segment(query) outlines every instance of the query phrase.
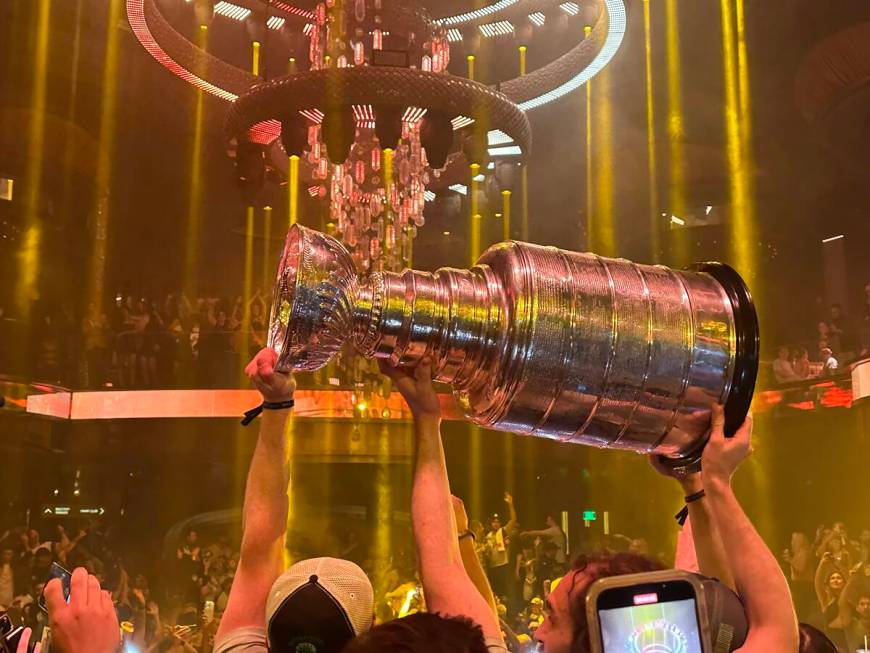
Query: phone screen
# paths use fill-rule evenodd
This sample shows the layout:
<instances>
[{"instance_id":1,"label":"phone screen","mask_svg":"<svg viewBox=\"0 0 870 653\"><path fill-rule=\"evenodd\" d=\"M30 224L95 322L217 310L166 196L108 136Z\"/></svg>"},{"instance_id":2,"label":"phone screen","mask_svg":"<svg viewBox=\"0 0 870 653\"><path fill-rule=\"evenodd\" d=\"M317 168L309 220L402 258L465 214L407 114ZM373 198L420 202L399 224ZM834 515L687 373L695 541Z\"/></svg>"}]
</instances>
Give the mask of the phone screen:
<instances>
[{"instance_id":1,"label":"phone screen","mask_svg":"<svg viewBox=\"0 0 870 653\"><path fill-rule=\"evenodd\" d=\"M71 573L62 566L53 561L49 572L49 576L46 580L46 584L54 578L60 578L65 600L69 604L70 596ZM48 611L45 602L44 589L38 600L39 607L46 612Z\"/></svg>"},{"instance_id":2,"label":"phone screen","mask_svg":"<svg viewBox=\"0 0 870 653\"><path fill-rule=\"evenodd\" d=\"M703 653L696 603L692 586L684 581L670 581L668 582L614 589L603 592L598 598L598 612L604 653Z\"/></svg>"}]
</instances>

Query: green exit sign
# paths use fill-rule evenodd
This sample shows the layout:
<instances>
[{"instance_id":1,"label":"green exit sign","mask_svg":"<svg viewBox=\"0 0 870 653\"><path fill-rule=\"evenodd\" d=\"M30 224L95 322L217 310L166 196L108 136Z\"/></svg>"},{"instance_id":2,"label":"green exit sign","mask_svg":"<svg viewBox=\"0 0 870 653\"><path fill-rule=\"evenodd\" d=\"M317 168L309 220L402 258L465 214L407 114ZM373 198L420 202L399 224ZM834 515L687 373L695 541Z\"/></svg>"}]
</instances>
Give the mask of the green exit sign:
<instances>
[{"instance_id":1,"label":"green exit sign","mask_svg":"<svg viewBox=\"0 0 870 653\"><path fill-rule=\"evenodd\" d=\"M587 510L582 512L582 519L585 521L597 521L597 511Z\"/></svg>"}]
</instances>

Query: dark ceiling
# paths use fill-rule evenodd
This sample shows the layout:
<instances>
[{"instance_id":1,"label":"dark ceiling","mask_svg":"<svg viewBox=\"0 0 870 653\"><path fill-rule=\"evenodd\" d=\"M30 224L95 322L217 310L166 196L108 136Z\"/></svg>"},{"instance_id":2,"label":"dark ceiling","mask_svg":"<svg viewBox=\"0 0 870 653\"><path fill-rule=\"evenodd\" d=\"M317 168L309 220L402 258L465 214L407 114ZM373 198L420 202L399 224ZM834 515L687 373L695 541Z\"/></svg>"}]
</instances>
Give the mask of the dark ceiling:
<instances>
[{"instance_id":1,"label":"dark ceiling","mask_svg":"<svg viewBox=\"0 0 870 653\"><path fill-rule=\"evenodd\" d=\"M786 3L746 0L748 54L751 80L760 234L761 278L753 280L774 310L794 308L793 295L801 292L799 304L810 313L820 289L820 238L836 231L855 235L851 242L867 242L868 170L827 149L803 120L794 101L794 74L813 44L845 27L870 20L870 5L861 0L826 3L802 0ZM120 33L120 65L117 134L112 162L107 293L124 288L154 294L178 285L184 248L194 91L149 57L123 20L115 27ZM691 196L700 203L722 203L726 197L720 7L718 2L679 1L683 101ZM573 248L585 246L585 94L581 92L531 114L535 143L530 163L532 240ZM620 255L649 260L648 183L646 168L646 107L641 0L634 0L625 43L608 70L611 90L615 224ZM61 121L72 121L96 141L99 131L107 0L52 0L46 111ZM204 226L202 279L218 292L236 293L241 277L243 207L220 132L226 104L210 98L206 103ZM35 0L1 0L0 11L0 141L0 172L21 175L26 162L26 119L10 118L10 110L30 110L35 34ZM462 265L464 218L449 201L430 211L429 224L421 230L420 266ZM668 183L665 136L666 78L664 0L651 2L657 135L661 160L661 197L667 197ZM727 251L722 231L692 233L692 258L723 258ZM484 75L498 76L514 54L512 43L477 53ZM242 27L225 23L211 35L225 47L234 38L244 48ZM870 277L866 257L855 256L850 271L857 284ZM438 0L438 15L471 7L470 2ZM67 228L87 232L87 216L68 216ZM61 145L48 141L47 161L60 158ZM665 251L664 262L680 263ZM448 239L441 235L448 225L453 235ZM77 179L84 193L86 175Z\"/></svg>"}]
</instances>

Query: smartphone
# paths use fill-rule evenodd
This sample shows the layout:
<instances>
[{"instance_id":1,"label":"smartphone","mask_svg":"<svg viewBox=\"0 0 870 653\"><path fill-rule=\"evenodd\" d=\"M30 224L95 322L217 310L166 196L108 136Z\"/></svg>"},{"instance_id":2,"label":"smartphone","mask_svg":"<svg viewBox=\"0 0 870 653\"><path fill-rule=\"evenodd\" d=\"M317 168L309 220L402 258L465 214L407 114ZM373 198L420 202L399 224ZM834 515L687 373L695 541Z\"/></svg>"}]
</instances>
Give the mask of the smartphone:
<instances>
[{"instance_id":1,"label":"smartphone","mask_svg":"<svg viewBox=\"0 0 870 653\"><path fill-rule=\"evenodd\" d=\"M595 609L599 650L603 653L638 653L676 651L683 653L705 653L703 631L700 621L695 588L692 583L684 580L665 580L604 589L595 596Z\"/></svg>"},{"instance_id":2,"label":"smartphone","mask_svg":"<svg viewBox=\"0 0 870 653\"><path fill-rule=\"evenodd\" d=\"M48 578L46 580L46 584L53 579L60 578L65 600L69 604L70 596L71 573L66 569L57 563L53 562L50 569ZM45 602L44 587L43 591L38 600L38 605L44 612L48 612Z\"/></svg>"},{"instance_id":3,"label":"smartphone","mask_svg":"<svg viewBox=\"0 0 870 653\"><path fill-rule=\"evenodd\" d=\"M204 602L203 617L205 623L211 623L214 619L215 609L215 605L214 601L208 600Z\"/></svg>"}]
</instances>

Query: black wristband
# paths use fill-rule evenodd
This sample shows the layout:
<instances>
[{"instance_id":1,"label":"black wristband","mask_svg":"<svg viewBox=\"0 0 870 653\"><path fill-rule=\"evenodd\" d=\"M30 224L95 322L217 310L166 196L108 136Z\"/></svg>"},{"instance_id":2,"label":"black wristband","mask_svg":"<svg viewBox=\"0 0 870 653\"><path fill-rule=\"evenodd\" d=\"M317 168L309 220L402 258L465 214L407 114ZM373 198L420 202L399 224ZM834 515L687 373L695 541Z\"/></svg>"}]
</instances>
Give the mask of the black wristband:
<instances>
[{"instance_id":1,"label":"black wristband","mask_svg":"<svg viewBox=\"0 0 870 653\"><path fill-rule=\"evenodd\" d=\"M674 517L681 527L684 525L689 513L688 508L688 504L699 500L706 496L705 490L702 490L684 497L685 505Z\"/></svg>"},{"instance_id":2,"label":"black wristband","mask_svg":"<svg viewBox=\"0 0 870 653\"><path fill-rule=\"evenodd\" d=\"M476 542L476 537L474 533L470 530L466 530L466 531L462 533L457 537L460 541L464 539L465 538L469 537L474 541Z\"/></svg>"},{"instance_id":3,"label":"black wristband","mask_svg":"<svg viewBox=\"0 0 870 653\"><path fill-rule=\"evenodd\" d=\"M246 412L244 417L241 421L241 426L247 426L258 416L265 410L280 410L292 408L295 404L295 400L291 399L280 402L272 402L264 401L258 406Z\"/></svg>"}]
</instances>

